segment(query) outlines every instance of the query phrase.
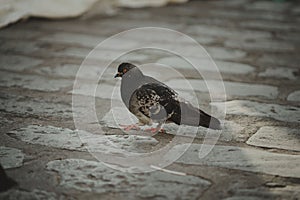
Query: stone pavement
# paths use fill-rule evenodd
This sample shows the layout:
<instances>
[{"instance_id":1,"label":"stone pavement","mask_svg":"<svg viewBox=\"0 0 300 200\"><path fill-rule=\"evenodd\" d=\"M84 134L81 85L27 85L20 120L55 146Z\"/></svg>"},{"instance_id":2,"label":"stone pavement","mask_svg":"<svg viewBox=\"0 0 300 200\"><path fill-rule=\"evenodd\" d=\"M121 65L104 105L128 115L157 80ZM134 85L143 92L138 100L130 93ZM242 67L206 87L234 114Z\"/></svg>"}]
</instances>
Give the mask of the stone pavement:
<instances>
[{"instance_id":1,"label":"stone pavement","mask_svg":"<svg viewBox=\"0 0 300 200\"><path fill-rule=\"evenodd\" d=\"M83 19L73 19L56 21L39 19L32 19L15 24L0 30L0 66L1 70L0 87L0 121L1 125L0 162L8 176L18 183L8 190L0 193L0 199L205 199L247 200L258 199L300 199L300 70L299 66L300 40L300 4L295 1L283 1L227 0L225 1L193 1L180 5L171 5L161 8L121 9L117 15L109 17L99 16ZM120 101L119 87L120 82L112 78L116 70L116 65L125 59L138 64L157 63L172 66L169 68L146 66L142 68L145 72L169 85L178 91L180 95L208 112L220 109L225 103L227 116L223 121L224 128L217 143L207 156L200 158L201 150L209 145L203 143L207 129L186 127L179 132L176 126L166 126L167 133L152 136L142 133L128 135L119 129L118 123L128 123L136 121L128 113ZM200 71L208 74L209 80L205 80L197 75L187 62L166 53L149 50L136 51L117 59L101 74L106 62L113 58L114 52L120 52L129 47L133 47L146 40L162 43L171 48L176 48L176 39L148 33L134 35L111 46L105 46L105 54L98 54L89 60L87 69L76 76L83 84L73 88L74 80L83 60L96 45L108 37L128 29L146 26L163 27L179 31L190 36L203 45L218 66L223 79L227 97L226 102L212 102L206 84L219 85L221 80L215 80L211 62L199 55L195 56L187 43L184 47L192 60L197 63ZM168 154L169 158L186 150L182 156L163 170L160 169L149 173L132 173L120 171L98 161L93 155L100 152L111 153L120 157L126 156L126 152L137 153L145 153L157 150L169 144L175 136L181 139L195 137L191 146L181 143L173 146ZM95 99L96 120L86 124L82 123L82 127L75 126L73 118L80 115L89 120L92 114L88 102ZM72 98L80 101L82 106L75 114L72 109ZM102 76L96 91L92 90L93 84L90 80ZM184 83L188 80L193 91ZM211 131L210 134L217 135L219 131ZM134 172L142 169L130 169ZM1 174L1 182L5 175Z\"/></svg>"}]
</instances>

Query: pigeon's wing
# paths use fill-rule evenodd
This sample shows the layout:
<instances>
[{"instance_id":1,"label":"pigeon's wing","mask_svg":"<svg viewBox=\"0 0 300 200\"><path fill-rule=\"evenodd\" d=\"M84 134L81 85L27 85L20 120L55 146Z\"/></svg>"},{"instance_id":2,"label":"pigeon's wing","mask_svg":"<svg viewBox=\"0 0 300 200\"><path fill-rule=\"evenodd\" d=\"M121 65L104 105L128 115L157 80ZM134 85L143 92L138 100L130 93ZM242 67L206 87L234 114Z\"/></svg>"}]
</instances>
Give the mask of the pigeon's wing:
<instances>
[{"instance_id":1,"label":"pigeon's wing","mask_svg":"<svg viewBox=\"0 0 300 200\"><path fill-rule=\"evenodd\" d=\"M163 84L155 83L149 83L143 85L136 90L135 94L137 101L136 103L138 104L139 111L149 118L156 121L164 121L170 118L176 109L178 109L180 106L178 99L178 94L173 90L167 86Z\"/></svg>"},{"instance_id":2,"label":"pigeon's wing","mask_svg":"<svg viewBox=\"0 0 300 200\"><path fill-rule=\"evenodd\" d=\"M131 106L138 110L138 113L133 112L140 120L141 118L140 113L150 119L156 121L161 122L166 121L173 122L179 125L183 124L193 126L201 126L214 129L221 129L221 125L219 120L202 111L183 99L179 98L177 93L166 85L158 83L148 83L150 84L145 84L138 88L133 95L135 100L131 102L132 104Z\"/></svg>"}]
</instances>

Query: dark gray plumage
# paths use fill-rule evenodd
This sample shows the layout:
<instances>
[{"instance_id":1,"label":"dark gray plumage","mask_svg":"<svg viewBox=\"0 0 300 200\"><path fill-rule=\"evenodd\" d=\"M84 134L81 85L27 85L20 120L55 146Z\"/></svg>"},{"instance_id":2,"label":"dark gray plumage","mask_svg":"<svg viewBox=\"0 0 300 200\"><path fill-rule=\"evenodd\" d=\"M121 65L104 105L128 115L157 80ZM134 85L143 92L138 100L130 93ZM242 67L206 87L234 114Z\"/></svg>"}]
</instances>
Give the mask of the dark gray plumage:
<instances>
[{"instance_id":1,"label":"dark gray plumage","mask_svg":"<svg viewBox=\"0 0 300 200\"><path fill-rule=\"evenodd\" d=\"M193 126L201 126L213 129L221 129L220 122L219 120L209 115L197 108L196 108L188 102L183 99L181 99L175 91L166 85L151 77L143 75L140 69L131 63L121 63L118 68L118 72L114 77L122 77L121 88L121 97L126 106L139 120L139 125L150 125L154 122L158 122L157 130L159 130L162 124L166 122L172 122L179 125L181 124Z\"/></svg>"}]
</instances>

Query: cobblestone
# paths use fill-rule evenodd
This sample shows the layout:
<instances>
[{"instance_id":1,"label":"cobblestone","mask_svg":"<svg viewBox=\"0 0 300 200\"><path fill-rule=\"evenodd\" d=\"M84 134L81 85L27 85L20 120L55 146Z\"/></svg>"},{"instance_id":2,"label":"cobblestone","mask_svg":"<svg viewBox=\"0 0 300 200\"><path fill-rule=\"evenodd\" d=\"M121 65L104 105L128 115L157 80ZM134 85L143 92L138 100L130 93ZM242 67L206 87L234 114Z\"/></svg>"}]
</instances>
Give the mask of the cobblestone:
<instances>
[{"instance_id":1,"label":"cobblestone","mask_svg":"<svg viewBox=\"0 0 300 200\"><path fill-rule=\"evenodd\" d=\"M260 103L251 101L243 100L235 100L231 101L225 102L226 110L227 114L240 115L254 116L259 117L269 117L280 121L293 122L300 122L299 113L300 115L300 108L291 106L286 106L274 104ZM211 104L214 105L218 107L219 103L215 103Z\"/></svg>"},{"instance_id":2,"label":"cobblestone","mask_svg":"<svg viewBox=\"0 0 300 200\"><path fill-rule=\"evenodd\" d=\"M199 144L192 144L189 149L177 162L187 164L192 164L214 166L256 172L264 173L282 176L287 177L300 177L299 168L297 167L300 159L300 155L292 155L276 153L273 153L262 150L229 146L214 146L212 151L209 154L209 155L203 158L199 157L199 151L204 150L205 148L209 148L209 146L203 146ZM182 148L185 148L184 145L179 145L174 147L173 151L182 151Z\"/></svg>"},{"instance_id":3,"label":"cobblestone","mask_svg":"<svg viewBox=\"0 0 300 200\"><path fill-rule=\"evenodd\" d=\"M250 137L246 143L250 145L263 147L285 149L295 151L300 151L300 146L299 137L300 137L298 129L292 129L285 127L265 126L267 127L261 127L254 135Z\"/></svg>"},{"instance_id":4,"label":"cobblestone","mask_svg":"<svg viewBox=\"0 0 300 200\"><path fill-rule=\"evenodd\" d=\"M85 47L89 47L93 48L98 44L107 38L94 36L84 34L72 33L54 33L56 34L45 36L40 38L40 40L50 42L64 43L68 44L77 45Z\"/></svg>"},{"instance_id":5,"label":"cobblestone","mask_svg":"<svg viewBox=\"0 0 300 200\"><path fill-rule=\"evenodd\" d=\"M270 40L258 40L252 41L238 40L234 39L236 40L228 40L225 42L225 46L232 48L236 48L245 50L254 51L263 51L282 52L290 52L294 51L296 47L292 44L286 42Z\"/></svg>"},{"instance_id":6,"label":"cobblestone","mask_svg":"<svg viewBox=\"0 0 300 200\"><path fill-rule=\"evenodd\" d=\"M252 28L257 28L267 30L265 29L275 30L286 31L299 30L299 27L295 26L291 24L284 23L278 22L271 22L271 23L267 21L246 21L248 22L241 23L242 28L243 27Z\"/></svg>"},{"instance_id":7,"label":"cobblestone","mask_svg":"<svg viewBox=\"0 0 300 200\"><path fill-rule=\"evenodd\" d=\"M52 161L47 164L47 169L58 172L62 179L59 186L60 186L66 189L75 189L83 191L92 191L97 193L114 192L122 193L123 198L138 199L138 197L147 198L155 198L158 196L163 199L170 198L175 199L179 197L183 197L183 199L197 199L201 194L210 184L209 182L200 178L192 176L180 176L157 171L152 173L144 174L129 174L114 170L105 166L99 162L82 160L80 159L68 159L64 160L58 160ZM127 192L134 190L134 192Z\"/></svg>"},{"instance_id":8,"label":"cobblestone","mask_svg":"<svg viewBox=\"0 0 300 200\"><path fill-rule=\"evenodd\" d=\"M115 61L115 59L121 59L117 56L127 52L102 49L96 50L93 54L89 54L91 50L92 49L85 49L77 47L71 47L66 49L59 52L54 53L54 55L62 57L65 56L76 57L84 59L89 55L89 58L101 61L107 61L107 60L111 61ZM133 53L128 54L121 57L123 61L129 61L127 60L138 61L144 61L149 57L146 55L141 54Z\"/></svg>"},{"instance_id":9,"label":"cobblestone","mask_svg":"<svg viewBox=\"0 0 300 200\"><path fill-rule=\"evenodd\" d=\"M29 54L29 55L40 50L42 50L36 42L31 42L31 43L27 41L16 41L4 40L0 40L1 45L0 46L0 51L5 53L6 52L12 52L25 54ZM24 48L25 47L27 48Z\"/></svg>"},{"instance_id":10,"label":"cobblestone","mask_svg":"<svg viewBox=\"0 0 300 200\"><path fill-rule=\"evenodd\" d=\"M265 11L272 10L274 12L283 12L287 10L290 5L288 2L280 3L280 4L276 2L266 1L258 1L251 4L245 5L246 9L253 10L267 10Z\"/></svg>"},{"instance_id":11,"label":"cobblestone","mask_svg":"<svg viewBox=\"0 0 300 200\"><path fill-rule=\"evenodd\" d=\"M300 91L298 91L300 90L296 91L288 95L287 100L292 101L300 101Z\"/></svg>"},{"instance_id":12,"label":"cobblestone","mask_svg":"<svg viewBox=\"0 0 300 200\"><path fill-rule=\"evenodd\" d=\"M33 100L29 100L24 97L20 96L13 96L9 95L7 96L3 96L0 100L0 108L1 110L6 112L20 114L25 115L29 114L41 116L44 115L62 117L71 117L72 113L71 106L66 104L49 102L45 101Z\"/></svg>"},{"instance_id":13,"label":"cobblestone","mask_svg":"<svg viewBox=\"0 0 300 200\"><path fill-rule=\"evenodd\" d=\"M65 65L53 66L43 66L36 69L34 71L44 76L58 77L61 78L73 78L77 77L78 78L90 80L94 80L98 79L102 74L101 80L107 80L112 79L113 75L113 71L114 73L115 71L110 70L111 68L106 69L108 70L104 70L98 66L90 65L84 65L84 70L82 70L78 73L81 66L82 65L68 64L63 64ZM103 74L100 73L104 72Z\"/></svg>"},{"instance_id":14,"label":"cobblestone","mask_svg":"<svg viewBox=\"0 0 300 200\"><path fill-rule=\"evenodd\" d=\"M212 58L224 60L232 60L239 59L245 57L246 53L242 51L238 50L228 49L220 47L210 47L212 48L207 48L208 53L210 54Z\"/></svg>"},{"instance_id":15,"label":"cobblestone","mask_svg":"<svg viewBox=\"0 0 300 200\"><path fill-rule=\"evenodd\" d=\"M3 199L12 200L16 199L20 200L39 199L43 199L54 200L58 198L58 196L54 193L41 190L35 189L32 191L26 191L14 189L12 189L8 191L0 194L0 198ZM63 199L62 197L61 199Z\"/></svg>"},{"instance_id":16,"label":"cobblestone","mask_svg":"<svg viewBox=\"0 0 300 200\"><path fill-rule=\"evenodd\" d=\"M24 153L20 150L19 149L2 146L0 146L0 162L3 168L6 169L20 167L23 165Z\"/></svg>"},{"instance_id":17,"label":"cobblestone","mask_svg":"<svg viewBox=\"0 0 300 200\"><path fill-rule=\"evenodd\" d=\"M7 125L13 123L13 121L7 119L7 118L0 116L0 125L2 126Z\"/></svg>"},{"instance_id":18,"label":"cobblestone","mask_svg":"<svg viewBox=\"0 0 300 200\"><path fill-rule=\"evenodd\" d=\"M2 69L14 71L23 71L23 70L32 68L42 63L42 60L28 57L22 56L4 55L0 55L0 69Z\"/></svg>"},{"instance_id":19,"label":"cobblestone","mask_svg":"<svg viewBox=\"0 0 300 200\"><path fill-rule=\"evenodd\" d=\"M297 68L299 67L299 63L300 59L291 54L285 54L280 57L280 59L277 59L277 55L269 54L264 54L259 58L257 62L262 65L267 66L265 65L273 67L274 66L279 66L290 67Z\"/></svg>"},{"instance_id":20,"label":"cobblestone","mask_svg":"<svg viewBox=\"0 0 300 200\"><path fill-rule=\"evenodd\" d=\"M16 130L7 133L12 137L31 144L36 144L63 149L80 151L99 152L126 154L126 151L133 152L143 152L143 145L149 144L154 145L158 143L154 138L145 136L131 135L114 135L108 136L91 134L91 133L84 131L74 131L69 129L50 126L45 126L32 125Z\"/></svg>"},{"instance_id":21,"label":"cobblestone","mask_svg":"<svg viewBox=\"0 0 300 200\"><path fill-rule=\"evenodd\" d=\"M117 100L121 100L121 96L120 92L119 85L115 85L115 86L107 84L100 84L100 85L81 83L83 84L78 85L78 87L74 88L72 88L74 89L68 92L71 94L75 94L87 96L91 96L106 99ZM95 92L93 88L97 88Z\"/></svg>"},{"instance_id":22,"label":"cobblestone","mask_svg":"<svg viewBox=\"0 0 300 200\"><path fill-rule=\"evenodd\" d=\"M171 80L165 83L174 89L190 90L194 88L199 91L202 92L210 92L211 94L220 95L225 95L220 89L219 86L224 83L226 95L228 95L229 97L234 96L260 96L272 99L276 98L278 94L278 90L277 88L273 86L253 84L242 83L225 81L222 82L213 80L198 80L189 79L185 80ZM208 88L208 86L212 86L212 88Z\"/></svg>"},{"instance_id":23,"label":"cobblestone","mask_svg":"<svg viewBox=\"0 0 300 200\"><path fill-rule=\"evenodd\" d=\"M197 63L194 67L182 58L183 59L176 57L168 57L157 60L159 61L156 62L162 64L169 66L171 66L178 69L191 69L195 68L201 72L202 71L210 71L215 72L214 63L217 64L216 65L220 71L221 72L225 73L240 74L246 74L254 71L254 67L251 66L246 64L237 63L225 61L215 61L213 62L207 59L201 59L193 57L188 57L184 58L186 59L190 62Z\"/></svg>"},{"instance_id":24,"label":"cobblestone","mask_svg":"<svg viewBox=\"0 0 300 200\"><path fill-rule=\"evenodd\" d=\"M300 7L298 6L297 6L293 8L292 11L293 13L298 14L300 13Z\"/></svg>"},{"instance_id":25,"label":"cobblestone","mask_svg":"<svg viewBox=\"0 0 300 200\"><path fill-rule=\"evenodd\" d=\"M190 26L187 30L187 32L192 33L202 34L211 36L220 37L239 39L253 39L264 38L268 38L271 36L270 33L266 32L259 31L245 30L233 30L225 28L219 27L210 26L206 25L199 25L195 26Z\"/></svg>"},{"instance_id":26,"label":"cobblestone","mask_svg":"<svg viewBox=\"0 0 300 200\"><path fill-rule=\"evenodd\" d=\"M199 37L193 36L192 38L197 41L200 45L213 43L215 40L215 38L207 36L197 36Z\"/></svg>"},{"instance_id":27,"label":"cobblestone","mask_svg":"<svg viewBox=\"0 0 300 200\"><path fill-rule=\"evenodd\" d=\"M264 72L260 72L258 75L258 76L263 77L268 77L283 78L291 80L295 80L297 79L296 75L295 75L297 71L296 69L283 68L277 67L279 68L267 68Z\"/></svg>"},{"instance_id":28,"label":"cobblestone","mask_svg":"<svg viewBox=\"0 0 300 200\"><path fill-rule=\"evenodd\" d=\"M249 3L249 0L229 0L225 2L221 0L216 1L212 2L213 3L217 6L232 7L240 6L245 4Z\"/></svg>"},{"instance_id":29,"label":"cobblestone","mask_svg":"<svg viewBox=\"0 0 300 200\"><path fill-rule=\"evenodd\" d=\"M270 188L264 187L252 189L246 188L238 189L232 197L226 198L226 200L237 200L241 199L245 200L264 199L297 199L299 195L298 188L297 186L280 186L282 187L278 187Z\"/></svg>"},{"instance_id":30,"label":"cobblestone","mask_svg":"<svg viewBox=\"0 0 300 200\"><path fill-rule=\"evenodd\" d=\"M18 87L25 88L33 90L46 91L44 92L54 91L58 91L64 88L72 86L73 82L72 80L58 79L56 80L34 75L17 74L6 72L2 72L1 75L0 86L9 87Z\"/></svg>"},{"instance_id":31,"label":"cobblestone","mask_svg":"<svg viewBox=\"0 0 300 200\"><path fill-rule=\"evenodd\" d=\"M130 38L120 36L120 38L113 38L113 41L111 41L109 46L105 43L101 43L106 39L108 38L105 37L88 35L84 34L72 33L56 33L56 34L48 36L42 37L41 40L51 42L63 43L82 46L83 47L88 47L95 48L99 43L101 47L101 48L115 50L119 50L131 48L135 48L138 46L138 42L135 40L139 38L134 37ZM150 35L152 36L152 37L148 39L152 39L154 35ZM142 38L145 38L145 34L144 37Z\"/></svg>"},{"instance_id":32,"label":"cobblestone","mask_svg":"<svg viewBox=\"0 0 300 200\"><path fill-rule=\"evenodd\" d=\"M276 20L280 21L285 20L285 15L281 14L283 13L273 12L261 12L257 10L247 10L249 11L243 10L232 10L229 12L226 10L218 10L217 12L212 10L211 15L224 18L235 19L241 20L242 19L247 20L251 19L258 20L267 20L276 21ZM219 25L224 25L222 24L221 24ZM268 34L267 31L266 34Z\"/></svg>"},{"instance_id":33,"label":"cobblestone","mask_svg":"<svg viewBox=\"0 0 300 200\"><path fill-rule=\"evenodd\" d=\"M5 30L1 30L0 34L0 38L11 39L21 39L19 38L26 39L32 39L36 38L42 34L41 32L37 30L33 30L19 29L13 32L7 29L3 29Z\"/></svg>"}]
</instances>

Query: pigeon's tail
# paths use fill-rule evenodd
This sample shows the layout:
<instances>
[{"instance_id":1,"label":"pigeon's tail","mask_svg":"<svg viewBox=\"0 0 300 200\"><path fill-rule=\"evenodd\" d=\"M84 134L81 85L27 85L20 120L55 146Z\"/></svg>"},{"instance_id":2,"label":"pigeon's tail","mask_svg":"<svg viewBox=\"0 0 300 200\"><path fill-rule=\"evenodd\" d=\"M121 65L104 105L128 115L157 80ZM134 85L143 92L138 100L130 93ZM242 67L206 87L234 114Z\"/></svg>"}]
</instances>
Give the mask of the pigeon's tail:
<instances>
[{"instance_id":1,"label":"pigeon's tail","mask_svg":"<svg viewBox=\"0 0 300 200\"><path fill-rule=\"evenodd\" d=\"M222 130L220 121L216 118L204 112L199 109L200 115L199 126L203 126L209 128L217 130Z\"/></svg>"},{"instance_id":2,"label":"pigeon's tail","mask_svg":"<svg viewBox=\"0 0 300 200\"><path fill-rule=\"evenodd\" d=\"M181 124L184 125L197 126L201 126L217 130L222 130L220 121L217 118L213 117L199 109L194 107L190 103L186 102L180 102L180 108L177 113L172 116L171 119L173 122L179 125Z\"/></svg>"}]
</instances>

